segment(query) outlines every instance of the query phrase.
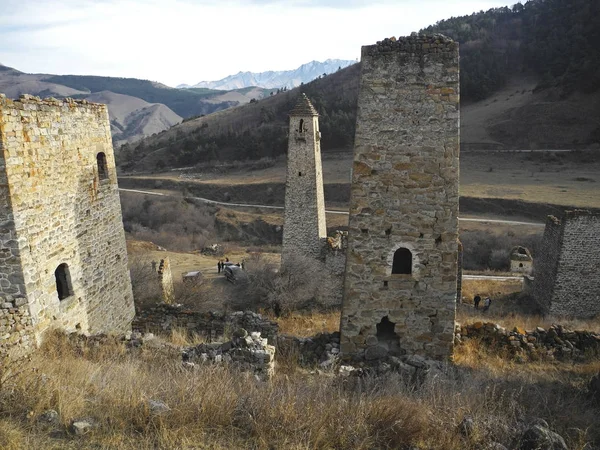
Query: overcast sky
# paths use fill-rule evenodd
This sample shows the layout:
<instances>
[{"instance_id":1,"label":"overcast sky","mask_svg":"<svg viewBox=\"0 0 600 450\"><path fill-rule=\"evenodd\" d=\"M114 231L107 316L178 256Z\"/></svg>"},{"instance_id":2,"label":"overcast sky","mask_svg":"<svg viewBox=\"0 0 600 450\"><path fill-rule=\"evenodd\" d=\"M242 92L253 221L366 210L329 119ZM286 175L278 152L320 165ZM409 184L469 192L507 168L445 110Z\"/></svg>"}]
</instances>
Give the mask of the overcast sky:
<instances>
[{"instance_id":1,"label":"overcast sky","mask_svg":"<svg viewBox=\"0 0 600 450\"><path fill-rule=\"evenodd\" d=\"M0 63L30 73L79 74L132 77L154 80L173 86L181 83L194 84L200 81L215 80L242 71L288 70L312 60L322 61L328 58L359 59L361 45L371 44L386 37L405 35L443 19L512 4L504 0L190 0L0 0Z\"/></svg>"}]
</instances>

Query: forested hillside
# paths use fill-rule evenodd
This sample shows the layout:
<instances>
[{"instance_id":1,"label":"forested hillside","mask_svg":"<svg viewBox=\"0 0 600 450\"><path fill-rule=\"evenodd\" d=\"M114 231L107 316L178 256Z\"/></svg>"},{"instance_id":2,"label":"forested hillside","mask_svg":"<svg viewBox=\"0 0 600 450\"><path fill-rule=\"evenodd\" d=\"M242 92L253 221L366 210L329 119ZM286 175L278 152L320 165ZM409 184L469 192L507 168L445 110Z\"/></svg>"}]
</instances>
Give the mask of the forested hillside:
<instances>
[{"instance_id":1,"label":"forested hillside","mask_svg":"<svg viewBox=\"0 0 600 450\"><path fill-rule=\"evenodd\" d=\"M467 16L443 20L423 30L426 33L441 33L461 42L461 93L463 100L480 100L505 86L510 77L520 73L533 73L539 79L538 90L554 87L559 87L563 96L576 91L587 93L600 89L600 0L533 0L509 7L497 8Z\"/></svg>"},{"instance_id":2,"label":"forested hillside","mask_svg":"<svg viewBox=\"0 0 600 450\"><path fill-rule=\"evenodd\" d=\"M600 48L600 0L532 0L526 3L441 21L421 31L425 33L443 33L459 41L461 46L461 100L463 108L461 139L470 148L581 148L600 142ZM127 145L122 153L121 165L127 169L148 168L159 161L161 166L185 166L210 160L239 160L278 156L286 152L287 115L300 92L305 92L319 110L323 152L351 148L353 144L358 86L359 68L358 63L338 72L269 98L187 122L146 140L136 147ZM144 159L147 154L153 154L152 165Z\"/></svg>"}]
</instances>

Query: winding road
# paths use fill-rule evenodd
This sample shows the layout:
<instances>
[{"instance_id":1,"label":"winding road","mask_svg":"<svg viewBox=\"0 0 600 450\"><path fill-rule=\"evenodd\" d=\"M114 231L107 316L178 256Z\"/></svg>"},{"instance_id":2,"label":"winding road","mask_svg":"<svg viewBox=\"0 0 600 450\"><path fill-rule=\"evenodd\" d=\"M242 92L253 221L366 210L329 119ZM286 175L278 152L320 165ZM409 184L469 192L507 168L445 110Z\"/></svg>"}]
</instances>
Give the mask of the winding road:
<instances>
[{"instance_id":1,"label":"winding road","mask_svg":"<svg viewBox=\"0 0 600 450\"><path fill-rule=\"evenodd\" d=\"M210 205L220 205L230 207L239 207L283 210L285 207L278 206L251 204L246 204L226 202L222 202L200 197L187 197ZM521 221L514 221L497 219L475 218L467 218L459 217L459 220L469 222L492 223L511 225L518 225L540 227L545 227L544 223L529 222ZM138 193L147 195L164 196L170 196L175 197L175 195L142 190L119 188L120 191ZM348 215L348 211L325 210L327 214L333 214Z\"/></svg>"}]
</instances>

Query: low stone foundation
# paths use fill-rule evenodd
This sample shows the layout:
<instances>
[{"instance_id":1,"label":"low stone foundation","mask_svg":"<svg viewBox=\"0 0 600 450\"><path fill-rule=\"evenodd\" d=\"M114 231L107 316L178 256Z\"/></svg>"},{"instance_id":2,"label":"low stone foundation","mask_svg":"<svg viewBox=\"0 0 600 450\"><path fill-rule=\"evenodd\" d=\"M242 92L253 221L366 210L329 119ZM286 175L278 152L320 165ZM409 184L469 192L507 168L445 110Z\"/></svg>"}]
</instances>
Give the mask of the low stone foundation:
<instances>
[{"instance_id":1,"label":"low stone foundation","mask_svg":"<svg viewBox=\"0 0 600 450\"><path fill-rule=\"evenodd\" d=\"M334 332L332 333L320 333L312 337L303 338L294 336L282 335L276 337L275 344L280 354L297 354L299 364L306 367L311 367L318 364L321 368L331 368L338 360L340 349L340 332Z\"/></svg>"},{"instance_id":2,"label":"low stone foundation","mask_svg":"<svg viewBox=\"0 0 600 450\"><path fill-rule=\"evenodd\" d=\"M143 332L168 333L177 328L187 330L191 333L196 333L211 341L214 341L221 338L229 332L242 327L250 332L260 332L262 336L268 339L269 343L273 343L278 330L278 324L256 313L249 311L241 311L227 314L215 312L199 312L190 310L181 305L160 304L156 307L139 311L132 324L133 330Z\"/></svg>"},{"instance_id":3,"label":"low stone foundation","mask_svg":"<svg viewBox=\"0 0 600 450\"><path fill-rule=\"evenodd\" d=\"M32 321L27 303L27 299L23 297L14 298L12 295L5 295L0 298L0 359L7 357L12 359L16 359L26 355L36 348L36 343Z\"/></svg>"},{"instance_id":4,"label":"low stone foundation","mask_svg":"<svg viewBox=\"0 0 600 450\"><path fill-rule=\"evenodd\" d=\"M239 329L234 332L232 340L224 343L204 343L183 351L182 356L185 365L192 368L199 363L222 363L229 364L240 371L250 371L263 381L270 379L275 374L275 347L268 344L267 339L261 337L261 332L253 332L249 334L245 329Z\"/></svg>"},{"instance_id":5,"label":"low stone foundation","mask_svg":"<svg viewBox=\"0 0 600 450\"><path fill-rule=\"evenodd\" d=\"M463 326L456 324L455 343L459 344L471 339L477 339L488 346L496 348L503 348L516 355L554 359L581 358L592 355L600 355L600 334L589 331L572 331L561 325L553 325L547 329L539 327L533 330L527 330L517 327L510 331L493 322L478 322Z\"/></svg>"}]
</instances>

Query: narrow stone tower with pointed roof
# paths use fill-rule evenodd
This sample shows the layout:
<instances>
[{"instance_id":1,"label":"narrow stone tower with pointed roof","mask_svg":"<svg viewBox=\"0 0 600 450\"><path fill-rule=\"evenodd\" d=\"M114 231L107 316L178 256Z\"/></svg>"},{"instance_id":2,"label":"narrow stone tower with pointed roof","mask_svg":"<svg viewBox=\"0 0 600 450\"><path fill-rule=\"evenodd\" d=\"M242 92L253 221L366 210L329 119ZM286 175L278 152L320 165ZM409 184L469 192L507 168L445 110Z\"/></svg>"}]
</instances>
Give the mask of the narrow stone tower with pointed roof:
<instances>
[{"instance_id":1,"label":"narrow stone tower with pointed roof","mask_svg":"<svg viewBox=\"0 0 600 450\"><path fill-rule=\"evenodd\" d=\"M283 263L290 254L294 253L317 258L321 255L323 241L327 236L324 197L318 116L317 112L306 95L302 93L296 105L290 113L286 187L282 259Z\"/></svg>"}]
</instances>

